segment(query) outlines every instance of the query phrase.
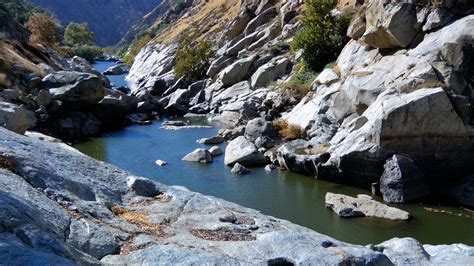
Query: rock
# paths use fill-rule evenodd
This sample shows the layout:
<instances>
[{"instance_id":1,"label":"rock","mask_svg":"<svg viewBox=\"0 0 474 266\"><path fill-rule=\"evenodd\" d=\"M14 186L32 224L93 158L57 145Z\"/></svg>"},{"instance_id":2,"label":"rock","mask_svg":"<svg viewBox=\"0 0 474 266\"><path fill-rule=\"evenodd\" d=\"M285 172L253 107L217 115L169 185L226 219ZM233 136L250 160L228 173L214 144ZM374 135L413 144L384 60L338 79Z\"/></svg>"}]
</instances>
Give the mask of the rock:
<instances>
[{"instance_id":1,"label":"rock","mask_svg":"<svg viewBox=\"0 0 474 266\"><path fill-rule=\"evenodd\" d=\"M319 85L323 84L324 85L331 85L331 84L336 82L339 80L339 76L333 69L329 68L325 68L316 78L314 82ZM314 87L315 83L311 86Z\"/></svg>"},{"instance_id":2,"label":"rock","mask_svg":"<svg viewBox=\"0 0 474 266\"><path fill-rule=\"evenodd\" d=\"M365 14L366 20L366 29L361 39L370 46L377 48L395 48L400 47L404 48L411 44L419 29L416 27L417 21L415 5L411 3L400 3L392 2L385 4L384 1L372 1L367 7Z\"/></svg>"},{"instance_id":3,"label":"rock","mask_svg":"<svg viewBox=\"0 0 474 266\"><path fill-rule=\"evenodd\" d=\"M273 62L268 63L258 68L256 72L252 75L251 80L251 84L253 88L263 87L267 86L270 82L275 80L287 72L290 61L288 58L284 57L283 58L277 59Z\"/></svg>"},{"instance_id":4,"label":"rock","mask_svg":"<svg viewBox=\"0 0 474 266\"><path fill-rule=\"evenodd\" d=\"M263 137L274 138L278 137L278 134L272 123L272 122L267 121L263 118L257 118L253 119L248 122L246 127L244 136L249 140L255 142L259 137Z\"/></svg>"},{"instance_id":5,"label":"rock","mask_svg":"<svg viewBox=\"0 0 474 266\"><path fill-rule=\"evenodd\" d=\"M121 92L111 89L106 89L106 95L96 106L93 113L103 124L113 126L121 125L122 119L127 115L133 113L137 111L141 112L145 112L145 109L157 109L152 107L144 106L142 102L141 106L138 99L134 96L130 96Z\"/></svg>"},{"instance_id":6,"label":"rock","mask_svg":"<svg viewBox=\"0 0 474 266\"><path fill-rule=\"evenodd\" d=\"M249 170L240 164L238 163L236 163L231 170L232 173L240 175L244 175L251 172L249 171L251 170Z\"/></svg>"},{"instance_id":7,"label":"rock","mask_svg":"<svg viewBox=\"0 0 474 266\"><path fill-rule=\"evenodd\" d=\"M97 76L91 74L74 72L63 72L57 72L50 74L43 79L43 86L51 86L49 91L54 100L59 100L69 107L82 109L99 102L105 95L105 91L101 81Z\"/></svg>"},{"instance_id":8,"label":"rock","mask_svg":"<svg viewBox=\"0 0 474 266\"><path fill-rule=\"evenodd\" d=\"M474 177L473 175L469 175L469 176L457 182L457 184L452 187L449 191L449 195L453 199L458 203L464 206L466 206L470 208L474 208Z\"/></svg>"},{"instance_id":9,"label":"rock","mask_svg":"<svg viewBox=\"0 0 474 266\"><path fill-rule=\"evenodd\" d=\"M183 121L173 121L169 120L171 121L167 121L162 124L162 126L168 126L181 127L186 126L189 124Z\"/></svg>"},{"instance_id":10,"label":"rock","mask_svg":"<svg viewBox=\"0 0 474 266\"><path fill-rule=\"evenodd\" d=\"M468 246L463 244L452 244L450 245L423 245L423 247L430 256L430 262L434 264L442 264L451 263L454 265L469 265L474 263L474 257L473 259L474 249L472 246Z\"/></svg>"},{"instance_id":11,"label":"rock","mask_svg":"<svg viewBox=\"0 0 474 266\"><path fill-rule=\"evenodd\" d=\"M421 243L412 238L394 238L375 246L375 250L380 250L385 255L396 265L424 264L430 264L430 256L423 247Z\"/></svg>"},{"instance_id":12,"label":"rock","mask_svg":"<svg viewBox=\"0 0 474 266\"><path fill-rule=\"evenodd\" d=\"M252 166L266 165L267 161L263 153L259 152L255 145L244 137L242 136L231 141L228 145L225 152L225 158L224 163L229 166L231 166L237 163L247 167Z\"/></svg>"},{"instance_id":13,"label":"rock","mask_svg":"<svg viewBox=\"0 0 474 266\"><path fill-rule=\"evenodd\" d=\"M193 92L187 89L179 89L170 95L170 97L167 106L165 109L169 106L176 105L176 104L186 106L188 105L190 101L195 95Z\"/></svg>"},{"instance_id":14,"label":"rock","mask_svg":"<svg viewBox=\"0 0 474 266\"><path fill-rule=\"evenodd\" d=\"M4 127L10 130L20 134L24 134L26 130L31 128L35 126L37 122L37 120L34 113L21 106L18 106L14 104L4 102L0 102L0 126Z\"/></svg>"},{"instance_id":15,"label":"rock","mask_svg":"<svg viewBox=\"0 0 474 266\"><path fill-rule=\"evenodd\" d=\"M223 90L219 92L214 94L211 102L211 106L227 101L237 96L245 94L251 92L251 86L249 82L247 81L243 81L238 83L237 83L230 87Z\"/></svg>"},{"instance_id":16,"label":"rock","mask_svg":"<svg viewBox=\"0 0 474 266\"><path fill-rule=\"evenodd\" d=\"M206 74L208 76L212 78L213 77L226 67L230 65L235 59L235 57L226 55L223 55L213 61L210 66Z\"/></svg>"},{"instance_id":17,"label":"rock","mask_svg":"<svg viewBox=\"0 0 474 266\"><path fill-rule=\"evenodd\" d=\"M266 170L264 171L271 172L276 169L277 169L277 166L276 166L272 164L268 164L270 165L266 165L264 169Z\"/></svg>"},{"instance_id":18,"label":"rock","mask_svg":"<svg viewBox=\"0 0 474 266\"><path fill-rule=\"evenodd\" d=\"M163 166L167 165L167 162L162 160L156 160L155 163L156 164L159 166Z\"/></svg>"},{"instance_id":19,"label":"rock","mask_svg":"<svg viewBox=\"0 0 474 266\"><path fill-rule=\"evenodd\" d=\"M204 138L197 140L197 143L202 144L211 144L211 145L215 144L219 144L224 142L225 141L224 138L223 138L219 136L213 136L215 137L205 138Z\"/></svg>"},{"instance_id":20,"label":"rock","mask_svg":"<svg viewBox=\"0 0 474 266\"><path fill-rule=\"evenodd\" d=\"M209 151L210 152L212 156L218 156L223 154L223 153L222 149L218 146L214 146L210 148Z\"/></svg>"},{"instance_id":21,"label":"rock","mask_svg":"<svg viewBox=\"0 0 474 266\"><path fill-rule=\"evenodd\" d=\"M453 16L452 14L448 12L445 8L437 8L429 14L423 27L423 31L429 31L443 26L450 22Z\"/></svg>"},{"instance_id":22,"label":"rock","mask_svg":"<svg viewBox=\"0 0 474 266\"><path fill-rule=\"evenodd\" d=\"M34 99L34 100L38 106L47 106L51 103L52 99L51 95L48 90L40 90L38 94Z\"/></svg>"},{"instance_id":23,"label":"rock","mask_svg":"<svg viewBox=\"0 0 474 266\"><path fill-rule=\"evenodd\" d=\"M219 73L218 78L224 86L230 86L235 84L245 79L249 73L251 67L257 56L251 56L238 60L232 64L227 67Z\"/></svg>"},{"instance_id":24,"label":"rock","mask_svg":"<svg viewBox=\"0 0 474 266\"><path fill-rule=\"evenodd\" d=\"M246 27L244 31L246 36L247 36L253 33L257 28L258 27L265 24L269 22L275 17L279 14L278 13L275 7L270 7L261 13L256 17L254 19L250 20Z\"/></svg>"},{"instance_id":25,"label":"rock","mask_svg":"<svg viewBox=\"0 0 474 266\"><path fill-rule=\"evenodd\" d=\"M225 55L230 56L236 56L240 53L239 52L243 50L253 43L257 34L256 32L245 37L238 41L232 46L227 49L225 53Z\"/></svg>"},{"instance_id":26,"label":"rock","mask_svg":"<svg viewBox=\"0 0 474 266\"><path fill-rule=\"evenodd\" d=\"M416 165L413 160L406 156L398 154L396 154L386 162L384 166L385 170L380 180L380 190L383 196L385 202L392 203L402 203L411 201L425 197L430 194L430 189L426 179L420 169Z\"/></svg>"},{"instance_id":27,"label":"rock","mask_svg":"<svg viewBox=\"0 0 474 266\"><path fill-rule=\"evenodd\" d=\"M195 162L206 163L210 163L213 161L212 156L210 152L204 149L197 149L192 152L184 157L183 158L182 160L184 161Z\"/></svg>"},{"instance_id":28,"label":"rock","mask_svg":"<svg viewBox=\"0 0 474 266\"><path fill-rule=\"evenodd\" d=\"M102 73L105 75L121 75L126 73L128 72L119 65L115 65L115 66L110 67L105 71Z\"/></svg>"},{"instance_id":29,"label":"rock","mask_svg":"<svg viewBox=\"0 0 474 266\"><path fill-rule=\"evenodd\" d=\"M286 143L277 149L276 155L278 162L280 166L294 172L310 176L318 177L319 172L319 168L322 164L326 163L329 158L329 154L327 152L328 148L323 145L319 144L311 144L310 142L303 140L294 140Z\"/></svg>"},{"instance_id":30,"label":"rock","mask_svg":"<svg viewBox=\"0 0 474 266\"><path fill-rule=\"evenodd\" d=\"M368 195L360 195L356 198L351 197L339 194L334 194L328 192L325 198L326 206L334 211L338 215L342 217L359 217L363 216L370 217L382 218L392 220L406 220L410 219L410 214L402 210L385 205L374 200Z\"/></svg>"},{"instance_id":31,"label":"rock","mask_svg":"<svg viewBox=\"0 0 474 266\"><path fill-rule=\"evenodd\" d=\"M127 179L127 184L129 189L131 190L137 195L145 197L154 197L161 194L162 193L158 185L152 181L148 179L134 176L129 176Z\"/></svg>"},{"instance_id":32,"label":"rock","mask_svg":"<svg viewBox=\"0 0 474 266\"><path fill-rule=\"evenodd\" d=\"M51 126L51 130L54 135L64 140L70 141L79 140L89 137L98 136L102 131L102 124L95 116L90 113L74 112L69 113L64 113L57 119L54 122Z\"/></svg>"}]
</instances>

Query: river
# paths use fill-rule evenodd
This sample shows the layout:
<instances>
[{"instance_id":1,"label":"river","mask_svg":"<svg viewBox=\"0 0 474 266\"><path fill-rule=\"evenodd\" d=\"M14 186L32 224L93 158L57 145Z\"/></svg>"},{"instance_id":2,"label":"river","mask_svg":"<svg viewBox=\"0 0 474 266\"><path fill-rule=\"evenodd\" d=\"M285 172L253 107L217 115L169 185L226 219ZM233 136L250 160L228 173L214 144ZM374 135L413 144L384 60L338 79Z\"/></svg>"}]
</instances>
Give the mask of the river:
<instances>
[{"instance_id":1,"label":"river","mask_svg":"<svg viewBox=\"0 0 474 266\"><path fill-rule=\"evenodd\" d=\"M341 218L325 207L324 199L326 192L341 193L354 196L368 191L314 179L286 171L278 170L269 173L260 168L252 169L250 174L243 176L236 176L223 164L224 156L216 157L214 162L206 165L181 161L183 156L199 147L209 148L210 146L195 143L197 139L215 135L219 129L217 125L211 128L170 131L159 128L166 119L162 118L147 126L134 125L118 131L105 133L102 137L93 139L74 145L77 149L93 157L127 170L136 175L148 177L168 185L184 186L193 191L222 198L260 211L265 214L288 220L343 241L356 244L379 243L394 237L413 237L426 244L439 244L462 243L474 246L474 212L462 208L437 205L415 204L395 205L409 212L415 217L407 222L395 222L371 218L361 218L347 219ZM119 86L126 85L125 75L109 77L114 85ZM102 71L114 64L110 62L99 62L95 64L97 70ZM168 165L161 167L154 164L157 159L168 161ZM192 123L206 123L204 119L193 119ZM225 143L220 146L225 149Z\"/></svg>"}]
</instances>

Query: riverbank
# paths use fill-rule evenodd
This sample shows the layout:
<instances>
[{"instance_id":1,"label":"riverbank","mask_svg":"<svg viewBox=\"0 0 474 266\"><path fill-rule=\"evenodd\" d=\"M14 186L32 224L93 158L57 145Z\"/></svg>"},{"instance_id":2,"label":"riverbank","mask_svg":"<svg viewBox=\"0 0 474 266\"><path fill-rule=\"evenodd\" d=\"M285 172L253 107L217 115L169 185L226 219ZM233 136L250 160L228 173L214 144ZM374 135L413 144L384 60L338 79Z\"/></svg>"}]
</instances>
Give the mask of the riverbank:
<instances>
[{"instance_id":1,"label":"riverbank","mask_svg":"<svg viewBox=\"0 0 474 266\"><path fill-rule=\"evenodd\" d=\"M356 263L386 265L403 261L434 264L449 261L455 264L473 264L472 248L462 245L426 247L411 239L394 239L379 245L366 247L347 244L283 220L263 215L256 211L212 197L189 191L181 187L170 187L133 175L111 165L100 162L59 145L23 136L0 128L0 140L3 144L0 148L2 181L0 196L2 207L10 210L2 220L0 235L3 243L0 247L5 262L22 262L30 264L49 262L64 265L78 263L176 263L200 263L239 264L306 263L335 264Z\"/></svg>"}]
</instances>

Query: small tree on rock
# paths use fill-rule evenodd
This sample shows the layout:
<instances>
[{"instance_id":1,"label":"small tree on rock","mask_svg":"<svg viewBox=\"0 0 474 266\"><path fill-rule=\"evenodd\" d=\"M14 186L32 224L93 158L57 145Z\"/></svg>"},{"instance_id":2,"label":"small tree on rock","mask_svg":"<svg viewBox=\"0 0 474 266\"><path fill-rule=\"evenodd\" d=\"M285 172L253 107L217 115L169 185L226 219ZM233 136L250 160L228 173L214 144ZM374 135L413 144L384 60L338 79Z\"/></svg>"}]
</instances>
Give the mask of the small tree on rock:
<instances>
[{"instance_id":1,"label":"small tree on rock","mask_svg":"<svg viewBox=\"0 0 474 266\"><path fill-rule=\"evenodd\" d=\"M186 82L190 83L195 82L201 80L206 77L206 73L209 68L210 64L210 59L214 54L211 44L206 40L200 40L194 43L184 36L180 41L178 50L176 56L175 75L178 77L183 77Z\"/></svg>"}]
</instances>

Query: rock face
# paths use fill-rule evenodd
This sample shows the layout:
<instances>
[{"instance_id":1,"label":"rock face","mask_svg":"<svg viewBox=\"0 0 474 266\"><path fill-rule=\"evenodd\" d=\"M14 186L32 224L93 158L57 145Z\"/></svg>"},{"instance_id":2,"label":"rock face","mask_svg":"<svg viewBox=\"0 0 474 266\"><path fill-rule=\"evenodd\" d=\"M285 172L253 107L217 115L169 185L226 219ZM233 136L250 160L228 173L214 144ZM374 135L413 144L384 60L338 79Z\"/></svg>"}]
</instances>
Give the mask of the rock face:
<instances>
[{"instance_id":1,"label":"rock face","mask_svg":"<svg viewBox=\"0 0 474 266\"><path fill-rule=\"evenodd\" d=\"M380 189L385 202L392 203L401 203L411 201L429 195L430 189L427 181L425 180L424 175L417 167L411 159L405 156L396 154L388 160L384 167L385 169L380 181Z\"/></svg>"},{"instance_id":2,"label":"rock face","mask_svg":"<svg viewBox=\"0 0 474 266\"><path fill-rule=\"evenodd\" d=\"M362 216L371 217L382 218L392 220L406 220L410 219L410 214L402 210L385 205L374 200L368 195L360 195L356 198L351 197L339 194L327 193L325 198L326 206L332 209L338 215L342 217L364 217Z\"/></svg>"},{"instance_id":3,"label":"rock face","mask_svg":"<svg viewBox=\"0 0 474 266\"><path fill-rule=\"evenodd\" d=\"M33 112L30 111L23 107L8 103L4 102L0 102L0 126L4 127L12 131L16 132L20 134L24 134L26 130L36 125L36 118Z\"/></svg>"},{"instance_id":4,"label":"rock face","mask_svg":"<svg viewBox=\"0 0 474 266\"><path fill-rule=\"evenodd\" d=\"M225 156L224 163L229 166L231 166L238 163L244 166L253 166L266 165L267 161L264 155L257 149L255 145L243 136L240 136L230 142L227 147L225 152Z\"/></svg>"}]
</instances>

